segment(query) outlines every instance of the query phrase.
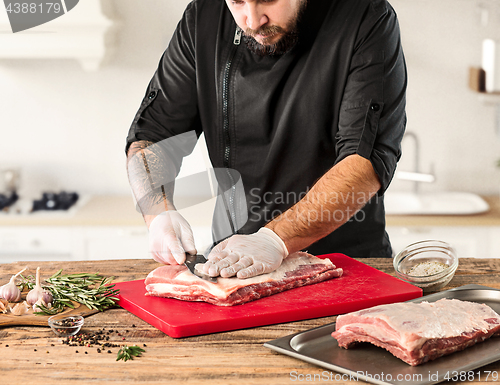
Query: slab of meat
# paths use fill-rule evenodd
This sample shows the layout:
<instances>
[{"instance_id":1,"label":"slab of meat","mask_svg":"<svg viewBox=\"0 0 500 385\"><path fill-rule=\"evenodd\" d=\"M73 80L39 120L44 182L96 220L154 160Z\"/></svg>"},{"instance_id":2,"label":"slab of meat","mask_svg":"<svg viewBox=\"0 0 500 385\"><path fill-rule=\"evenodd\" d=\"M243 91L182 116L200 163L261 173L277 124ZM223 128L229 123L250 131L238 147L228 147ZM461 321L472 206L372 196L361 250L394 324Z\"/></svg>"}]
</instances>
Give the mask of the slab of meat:
<instances>
[{"instance_id":1,"label":"slab of meat","mask_svg":"<svg viewBox=\"0 0 500 385\"><path fill-rule=\"evenodd\" d=\"M481 342L495 334L500 334L500 316L487 305L453 299L442 299L436 302L406 303L399 303L377 306L367 309L338 316L336 323L336 331L331 334L337 340L340 347L351 348L359 342L368 342L387 350L397 357L409 364L415 366L448 354L462 350L477 343Z\"/></svg>"},{"instance_id":2,"label":"slab of meat","mask_svg":"<svg viewBox=\"0 0 500 385\"><path fill-rule=\"evenodd\" d=\"M220 306L231 306L245 303L297 287L313 284L341 276L343 272L341 268L337 268L329 259L321 259L303 252L298 252L288 256L277 270L273 272L246 279L239 279L235 277L227 278L218 277L218 283L213 283L202 279L190 273L185 265L167 265L157 268L148 275L145 281L147 293L146 295L179 299L189 301L203 301Z\"/></svg>"}]
</instances>

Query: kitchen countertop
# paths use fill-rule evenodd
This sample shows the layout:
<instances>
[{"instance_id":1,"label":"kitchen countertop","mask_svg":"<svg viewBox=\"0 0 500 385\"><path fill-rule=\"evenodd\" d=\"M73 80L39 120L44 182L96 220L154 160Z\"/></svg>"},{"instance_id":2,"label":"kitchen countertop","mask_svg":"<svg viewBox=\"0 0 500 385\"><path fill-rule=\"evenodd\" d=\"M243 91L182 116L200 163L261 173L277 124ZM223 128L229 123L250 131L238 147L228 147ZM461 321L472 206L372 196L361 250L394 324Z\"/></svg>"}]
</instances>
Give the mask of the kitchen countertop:
<instances>
[{"instance_id":1,"label":"kitchen countertop","mask_svg":"<svg viewBox=\"0 0 500 385\"><path fill-rule=\"evenodd\" d=\"M73 215L66 215L62 213L53 213L30 215L8 215L0 213L0 226L136 226L143 226L144 224L141 214L135 210L134 203L131 196L94 196ZM500 196L483 196L490 206L489 212L473 215L444 215L440 216L420 215L387 215L386 220L388 226L500 226ZM185 209L185 216L189 218L191 226L209 226L213 208L213 201L208 201Z\"/></svg>"},{"instance_id":2,"label":"kitchen countertop","mask_svg":"<svg viewBox=\"0 0 500 385\"><path fill-rule=\"evenodd\" d=\"M145 226L142 216L136 209L132 196L96 196L92 197L77 210L73 213L57 212L38 212L34 214L4 214L0 212L0 226ZM213 202L207 201L203 203L194 205L181 211L185 216L190 218L190 222L191 226L205 225L210 226L210 223L202 220L204 218L212 218L212 212ZM199 202L200 198L188 198L176 203L182 207L190 206L190 202Z\"/></svg>"},{"instance_id":3,"label":"kitchen countertop","mask_svg":"<svg viewBox=\"0 0 500 385\"><path fill-rule=\"evenodd\" d=\"M500 197L497 195L493 196L483 196L482 198L489 204L490 208L487 212L478 214L468 215L390 215L386 216L386 222L387 226L500 226Z\"/></svg>"},{"instance_id":4,"label":"kitchen countertop","mask_svg":"<svg viewBox=\"0 0 500 385\"><path fill-rule=\"evenodd\" d=\"M179 339L173 339L120 307L86 317L83 332L95 332L103 328L118 330L126 339L118 342L130 345L146 346L144 355L128 362L116 361L117 348L111 348L112 353L97 353L96 348L72 347L62 344L60 337L56 337L48 327L37 327L21 326L0 328L0 376L5 379L5 383L19 384L24 383L68 384L109 383L123 384L132 382L147 384L262 384L268 385L293 383L291 372L301 375L321 376L325 369L275 352L262 346L268 341L336 321L336 317L329 317ZM48 275L62 268L66 273L93 272L115 276L115 282L142 279L159 264L151 260L119 260L115 261L56 262L39 262L42 271ZM474 283L500 289L500 259L460 259L460 268L446 289ZM392 259L370 258L361 261L393 276ZM0 277L4 280L24 267L25 263L18 262L0 265ZM484 378L485 371L500 373L500 361L481 368ZM477 379L466 384L480 384Z\"/></svg>"}]
</instances>

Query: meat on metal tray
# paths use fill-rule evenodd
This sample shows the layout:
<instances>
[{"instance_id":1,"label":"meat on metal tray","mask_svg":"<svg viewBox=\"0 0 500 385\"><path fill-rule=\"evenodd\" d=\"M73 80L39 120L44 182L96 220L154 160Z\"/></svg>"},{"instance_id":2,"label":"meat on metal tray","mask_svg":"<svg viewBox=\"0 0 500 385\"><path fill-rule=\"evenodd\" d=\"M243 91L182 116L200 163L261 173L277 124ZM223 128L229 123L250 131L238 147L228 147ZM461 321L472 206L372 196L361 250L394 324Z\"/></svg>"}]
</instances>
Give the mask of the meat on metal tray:
<instances>
[{"instance_id":1,"label":"meat on metal tray","mask_svg":"<svg viewBox=\"0 0 500 385\"><path fill-rule=\"evenodd\" d=\"M386 350L367 343L348 350L338 346L337 340L330 336L335 329L335 322L326 325L287 336L267 342L264 346L283 354L323 367L333 372L326 371L321 375L329 380L344 381L367 381L375 384L416 385L433 384L448 380L460 380L460 374L473 376L476 381L498 380L498 373L482 372L476 369L500 359L500 338L494 337L463 350L414 367L407 364L394 356ZM489 306L496 312L500 314L500 290L480 285L466 285L457 288L421 297L407 302L420 302L424 301L433 302L443 298L483 303Z\"/></svg>"}]
</instances>

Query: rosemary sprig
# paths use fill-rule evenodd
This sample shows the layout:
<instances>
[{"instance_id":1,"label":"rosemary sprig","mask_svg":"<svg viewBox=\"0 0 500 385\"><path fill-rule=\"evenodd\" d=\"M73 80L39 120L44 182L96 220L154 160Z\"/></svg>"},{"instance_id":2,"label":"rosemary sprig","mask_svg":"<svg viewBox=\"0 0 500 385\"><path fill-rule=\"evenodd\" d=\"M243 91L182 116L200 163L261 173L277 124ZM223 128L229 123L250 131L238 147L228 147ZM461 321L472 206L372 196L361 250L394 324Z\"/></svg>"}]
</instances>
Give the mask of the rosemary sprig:
<instances>
[{"instance_id":1,"label":"rosemary sprig","mask_svg":"<svg viewBox=\"0 0 500 385\"><path fill-rule=\"evenodd\" d=\"M53 315L63 311L67 307L74 308L73 301L85 305L91 309L102 311L110 307L114 306L118 298L114 297L119 293L119 289L113 289L115 285L108 285L115 277L104 277L98 274L100 273L92 274L87 273L69 274L62 275L62 269L46 280L47 285L42 285L43 288L50 291L53 297L52 307L48 308L42 305L38 306L39 310L34 314L41 315ZM30 290L34 287L34 276L29 276L24 278L22 283Z\"/></svg>"},{"instance_id":2,"label":"rosemary sprig","mask_svg":"<svg viewBox=\"0 0 500 385\"><path fill-rule=\"evenodd\" d=\"M141 354L146 351L145 350L135 345L130 347L126 345L124 345L118 352L116 361L120 360L124 360L125 361L133 359L133 357L137 357L142 355Z\"/></svg>"}]
</instances>

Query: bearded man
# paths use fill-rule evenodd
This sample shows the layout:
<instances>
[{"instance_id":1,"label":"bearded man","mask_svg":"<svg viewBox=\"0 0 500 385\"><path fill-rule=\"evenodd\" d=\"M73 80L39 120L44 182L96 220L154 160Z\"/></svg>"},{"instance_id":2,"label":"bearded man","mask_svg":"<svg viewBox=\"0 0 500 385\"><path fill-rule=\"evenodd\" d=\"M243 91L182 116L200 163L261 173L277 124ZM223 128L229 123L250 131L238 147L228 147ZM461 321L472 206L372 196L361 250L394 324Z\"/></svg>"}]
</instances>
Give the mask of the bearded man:
<instances>
[{"instance_id":1,"label":"bearded man","mask_svg":"<svg viewBox=\"0 0 500 385\"><path fill-rule=\"evenodd\" d=\"M127 146L129 180L150 232L150 245L154 260L167 264L183 264L186 253L196 253L192 231L186 220L176 211L172 198L173 181L179 170L182 158L192 150L192 145L182 146L184 134L193 132L199 137L203 132L220 189L213 222L214 247L199 270L211 276L248 278L275 270L290 253L305 249L314 254L338 252L353 257L392 257L392 252L385 226L383 195L393 176L401 150L400 144L406 126L405 99L407 77L397 18L394 10L386 0L194 0L187 7L148 87L144 99L129 131ZM151 175L169 175L166 182L154 181ZM174 139L163 147L155 145Z\"/></svg>"}]
</instances>

